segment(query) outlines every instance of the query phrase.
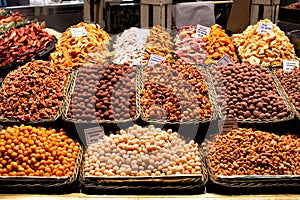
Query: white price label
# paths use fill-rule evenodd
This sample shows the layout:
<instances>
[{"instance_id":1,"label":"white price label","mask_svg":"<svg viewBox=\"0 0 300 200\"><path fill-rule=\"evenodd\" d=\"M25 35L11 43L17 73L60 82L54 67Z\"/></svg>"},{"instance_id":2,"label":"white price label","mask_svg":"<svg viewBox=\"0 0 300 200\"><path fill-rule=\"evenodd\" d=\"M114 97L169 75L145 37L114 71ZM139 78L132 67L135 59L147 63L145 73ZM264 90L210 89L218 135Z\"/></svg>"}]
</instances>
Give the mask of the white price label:
<instances>
[{"instance_id":1,"label":"white price label","mask_svg":"<svg viewBox=\"0 0 300 200\"><path fill-rule=\"evenodd\" d=\"M258 28L258 34L264 34L268 32L273 30L273 24L262 22L261 22Z\"/></svg>"},{"instance_id":2,"label":"white price label","mask_svg":"<svg viewBox=\"0 0 300 200\"><path fill-rule=\"evenodd\" d=\"M234 63L230 57L229 57L226 53L223 57L218 60L217 64L221 66L227 66L229 64L234 64Z\"/></svg>"},{"instance_id":3,"label":"white price label","mask_svg":"<svg viewBox=\"0 0 300 200\"><path fill-rule=\"evenodd\" d=\"M87 36L87 32L85 28L86 27L80 27L76 28L71 28L70 30L73 38L74 37L78 37Z\"/></svg>"},{"instance_id":4,"label":"white price label","mask_svg":"<svg viewBox=\"0 0 300 200\"><path fill-rule=\"evenodd\" d=\"M196 28L196 33L197 37L202 38L205 36L209 35L210 33L210 28L205 26L201 25L198 24Z\"/></svg>"},{"instance_id":5,"label":"white price label","mask_svg":"<svg viewBox=\"0 0 300 200\"><path fill-rule=\"evenodd\" d=\"M299 68L299 61L284 60L283 61L283 70L286 71L292 71L294 68L295 67Z\"/></svg>"},{"instance_id":6,"label":"white price label","mask_svg":"<svg viewBox=\"0 0 300 200\"><path fill-rule=\"evenodd\" d=\"M223 120L218 120L219 133L223 133L221 134L231 131L233 129L238 128L237 120L235 119L227 119Z\"/></svg>"},{"instance_id":7,"label":"white price label","mask_svg":"<svg viewBox=\"0 0 300 200\"><path fill-rule=\"evenodd\" d=\"M104 134L103 128L99 126L97 127L96 127L85 129L84 130L86 140L86 144L88 145L99 142L99 140L103 138Z\"/></svg>"},{"instance_id":8,"label":"white price label","mask_svg":"<svg viewBox=\"0 0 300 200\"><path fill-rule=\"evenodd\" d=\"M153 66L158 63L159 63L164 60L165 60L165 57L163 57L153 54L150 55L150 59L148 65L149 66Z\"/></svg>"}]
</instances>

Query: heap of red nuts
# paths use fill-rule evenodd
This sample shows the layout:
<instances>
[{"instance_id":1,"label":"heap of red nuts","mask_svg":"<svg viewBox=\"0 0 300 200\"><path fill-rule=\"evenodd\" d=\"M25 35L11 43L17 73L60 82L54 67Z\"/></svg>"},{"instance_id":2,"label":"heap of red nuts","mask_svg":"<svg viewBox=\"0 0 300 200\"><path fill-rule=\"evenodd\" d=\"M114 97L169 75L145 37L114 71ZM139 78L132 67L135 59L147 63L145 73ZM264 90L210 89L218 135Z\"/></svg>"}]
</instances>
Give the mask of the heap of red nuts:
<instances>
[{"instance_id":1,"label":"heap of red nuts","mask_svg":"<svg viewBox=\"0 0 300 200\"><path fill-rule=\"evenodd\" d=\"M211 171L216 177L221 175L225 176L238 175L300 175L300 147L299 149L300 139L298 136L289 134L285 135L281 135L260 131L254 131L253 129L239 128L230 131L223 135L217 136L212 147L208 152L208 158L210 162Z\"/></svg>"},{"instance_id":2,"label":"heap of red nuts","mask_svg":"<svg viewBox=\"0 0 300 200\"><path fill-rule=\"evenodd\" d=\"M47 176L45 177L54 176L73 176L80 149L79 143L68 137L65 131L61 129L57 131L51 128L37 127L21 125L19 126L14 125L14 126L6 128L0 131L0 176Z\"/></svg>"},{"instance_id":3,"label":"heap of red nuts","mask_svg":"<svg viewBox=\"0 0 300 200\"><path fill-rule=\"evenodd\" d=\"M66 81L66 73L62 71L56 66L47 61L33 60L8 74L3 83L0 93L0 116L4 118L25 121L31 121L48 119L52 118L57 114L64 96L63 91Z\"/></svg>"},{"instance_id":4,"label":"heap of red nuts","mask_svg":"<svg viewBox=\"0 0 300 200\"><path fill-rule=\"evenodd\" d=\"M20 56L24 54L31 52L40 53L48 48L52 44L54 43L56 39L54 35L49 35L47 32L43 31L42 27L34 23L25 26L17 29L13 28L7 33L0 35L0 67L2 67L12 63L20 63L33 56L36 54L31 53L26 55Z\"/></svg>"},{"instance_id":5,"label":"heap of red nuts","mask_svg":"<svg viewBox=\"0 0 300 200\"><path fill-rule=\"evenodd\" d=\"M141 91L141 97L140 101L143 112L146 118L155 119L161 119L173 121L184 120L182 121L194 120L202 120L211 118L213 110L211 102L209 98L207 86L204 73L201 69L198 69L192 65L188 64L181 60L173 62L166 61L151 67L145 67L143 73L143 81L144 87Z\"/></svg>"},{"instance_id":6,"label":"heap of red nuts","mask_svg":"<svg viewBox=\"0 0 300 200\"><path fill-rule=\"evenodd\" d=\"M276 71L276 75L288 96L290 101L292 102L298 112L300 112L300 84L299 86L300 78L300 70L297 68L296 67L293 71L289 72L283 71L283 69L279 69Z\"/></svg>"},{"instance_id":7,"label":"heap of red nuts","mask_svg":"<svg viewBox=\"0 0 300 200\"><path fill-rule=\"evenodd\" d=\"M279 95L274 81L270 73L264 67L257 65L252 65L248 63L242 63L240 64L231 64L227 66L216 66L209 69L211 73L218 97L218 102L222 110L222 114L229 118L234 118L243 120L246 119L270 119L274 120L281 119L288 117L291 111L289 107L286 106L283 98Z\"/></svg>"},{"instance_id":8,"label":"heap of red nuts","mask_svg":"<svg viewBox=\"0 0 300 200\"><path fill-rule=\"evenodd\" d=\"M77 75L73 92L71 96L70 104L67 113L67 117L80 120L126 120L136 115L136 100L135 85L136 83L135 78L136 72L135 68L128 65L117 65L106 63L97 63L81 67Z\"/></svg>"}]
</instances>

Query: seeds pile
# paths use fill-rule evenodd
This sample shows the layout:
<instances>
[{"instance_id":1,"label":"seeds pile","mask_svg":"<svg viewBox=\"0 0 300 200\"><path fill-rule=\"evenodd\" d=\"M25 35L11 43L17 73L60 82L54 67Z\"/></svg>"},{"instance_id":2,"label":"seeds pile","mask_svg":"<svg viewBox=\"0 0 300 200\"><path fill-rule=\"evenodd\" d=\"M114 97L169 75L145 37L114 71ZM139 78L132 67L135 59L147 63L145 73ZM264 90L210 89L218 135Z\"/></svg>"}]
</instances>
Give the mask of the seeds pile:
<instances>
[{"instance_id":1,"label":"seeds pile","mask_svg":"<svg viewBox=\"0 0 300 200\"><path fill-rule=\"evenodd\" d=\"M217 136L213 146L208 152L208 156L211 166L212 173L216 176L223 175L223 176L240 175L300 175L300 147L299 149L300 142L300 138L295 135L283 135L281 136L271 133L259 131L255 131L251 129L239 128L228 132L224 135Z\"/></svg>"},{"instance_id":2,"label":"seeds pile","mask_svg":"<svg viewBox=\"0 0 300 200\"><path fill-rule=\"evenodd\" d=\"M173 121L174 120L180 120L187 121L192 119L201 120L212 117L212 113L213 111L211 102L208 95L208 90L205 78L205 75L203 71L181 60L174 62L165 61L155 66L144 68L143 75L143 81L144 87L141 91L141 97L140 101L145 117L152 119L161 119Z\"/></svg>"},{"instance_id":3,"label":"seeds pile","mask_svg":"<svg viewBox=\"0 0 300 200\"><path fill-rule=\"evenodd\" d=\"M234 44L232 38L229 37L222 28L221 26L216 24L210 27L210 33L209 35L204 37L203 40L205 43L205 47L209 58L213 59L214 60L218 60L221 58L226 54L232 59L232 61L236 63L238 60L237 61L237 56L235 52L235 49Z\"/></svg>"},{"instance_id":4,"label":"seeds pile","mask_svg":"<svg viewBox=\"0 0 300 200\"><path fill-rule=\"evenodd\" d=\"M127 65L117 65L105 63L97 63L81 67L76 78L74 91L71 96L70 104L67 115L69 118L87 120L126 120L131 118L129 117L134 117L136 113L135 77L136 72L135 68Z\"/></svg>"},{"instance_id":5,"label":"seeds pile","mask_svg":"<svg viewBox=\"0 0 300 200\"><path fill-rule=\"evenodd\" d=\"M106 136L97 143L90 145L87 150L84 156L84 172L85 176L161 176L187 174L203 174L203 162L196 142L192 141L188 143L180 138L179 134L170 130L164 131L151 125L147 128L143 128L135 125L125 130L121 130L119 134L111 134L110 136Z\"/></svg>"},{"instance_id":6,"label":"seeds pile","mask_svg":"<svg viewBox=\"0 0 300 200\"><path fill-rule=\"evenodd\" d=\"M66 77L65 72L59 69L56 65L52 65L49 61L33 60L21 67L20 67L9 74L5 79L0 92L0 116L4 118L26 121L30 121L48 119L53 118L57 113L60 108L62 101L64 97L63 90L65 86Z\"/></svg>"},{"instance_id":7,"label":"seeds pile","mask_svg":"<svg viewBox=\"0 0 300 200\"><path fill-rule=\"evenodd\" d=\"M276 75L288 96L290 101L292 102L298 112L300 112L300 84L299 86L300 78L300 70L296 68L292 71L290 72L286 72L282 70L284 69L279 69L276 71Z\"/></svg>"},{"instance_id":8,"label":"seeds pile","mask_svg":"<svg viewBox=\"0 0 300 200\"><path fill-rule=\"evenodd\" d=\"M203 39L197 37L196 34L196 27L194 26L184 26L183 28L182 26L180 33L177 35L175 40L176 50L175 52L177 56L186 62L190 64L196 64L200 65L205 63L206 57L205 43L201 40Z\"/></svg>"},{"instance_id":9,"label":"seeds pile","mask_svg":"<svg viewBox=\"0 0 300 200\"><path fill-rule=\"evenodd\" d=\"M267 19L258 22L257 24L248 26L243 33L232 36L234 43L238 50L239 55L243 61L248 61L252 64L275 67L283 65L283 60L300 60L296 56L293 44L290 43L289 38L285 34L280 28ZM261 23L273 24L273 30L263 34L258 34L258 29Z\"/></svg>"},{"instance_id":10,"label":"seeds pile","mask_svg":"<svg viewBox=\"0 0 300 200\"><path fill-rule=\"evenodd\" d=\"M54 129L48 128L27 126L23 125L17 126L15 126L6 128L0 131L0 176L72 176L75 168L76 162L80 148L79 143L69 138L62 129L58 132Z\"/></svg>"},{"instance_id":11,"label":"seeds pile","mask_svg":"<svg viewBox=\"0 0 300 200\"><path fill-rule=\"evenodd\" d=\"M211 73L218 97L218 102L222 110L222 114L229 118L246 119L273 119L271 120L281 119L290 115L291 109L285 105L283 98L278 93L274 80L269 72L264 67L257 65L251 65L248 63L240 63L242 64L237 64L225 66L217 66L209 69Z\"/></svg>"}]
</instances>

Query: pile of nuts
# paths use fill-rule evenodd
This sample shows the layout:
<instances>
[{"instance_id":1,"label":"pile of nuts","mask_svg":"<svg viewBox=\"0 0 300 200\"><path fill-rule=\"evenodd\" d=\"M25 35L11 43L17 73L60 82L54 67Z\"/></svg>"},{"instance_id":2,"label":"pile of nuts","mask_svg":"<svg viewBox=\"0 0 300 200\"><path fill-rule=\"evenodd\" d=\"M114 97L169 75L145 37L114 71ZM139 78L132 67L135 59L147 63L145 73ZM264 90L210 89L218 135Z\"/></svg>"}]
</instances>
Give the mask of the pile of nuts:
<instances>
[{"instance_id":1,"label":"pile of nuts","mask_svg":"<svg viewBox=\"0 0 300 200\"><path fill-rule=\"evenodd\" d=\"M55 36L49 34L42 29L42 27L34 23L30 24L25 26L26 27L21 27L17 29L13 28L9 32L5 33L0 36L0 67L2 67L10 64L21 63L34 56L37 56L33 52L39 54L43 51L47 50L51 44L55 43Z\"/></svg>"},{"instance_id":2,"label":"pile of nuts","mask_svg":"<svg viewBox=\"0 0 300 200\"><path fill-rule=\"evenodd\" d=\"M117 39L114 45L113 46L115 50L114 63L122 64L127 63L131 65L140 65L142 61L145 49L144 46L148 37L150 33L150 29L141 29L134 27L124 31Z\"/></svg>"},{"instance_id":3,"label":"pile of nuts","mask_svg":"<svg viewBox=\"0 0 300 200\"><path fill-rule=\"evenodd\" d=\"M208 158L210 162L211 171L215 177L222 175L222 176L243 175L300 175L300 147L299 149L300 139L298 136L289 134L285 135L278 135L271 133L259 131L254 131L253 129L240 128L227 132L226 134L217 136L212 147L208 152Z\"/></svg>"},{"instance_id":4,"label":"pile of nuts","mask_svg":"<svg viewBox=\"0 0 300 200\"><path fill-rule=\"evenodd\" d=\"M25 121L31 121L49 119L53 118L58 112L61 106L62 101L64 97L63 91L66 84L66 73L57 66L50 63L49 61L33 60L8 74L4 80L0 94L0 116L3 118Z\"/></svg>"},{"instance_id":5,"label":"pile of nuts","mask_svg":"<svg viewBox=\"0 0 300 200\"><path fill-rule=\"evenodd\" d=\"M98 142L89 146L84 156L84 175L87 176L163 176L189 174L203 174L203 169L204 165L199 150L198 144L193 141L187 142L183 139L181 139L179 134L170 130L164 131L151 125L150 127L144 128L135 125L125 130L121 130L119 134L111 134L110 136L106 136Z\"/></svg>"},{"instance_id":6,"label":"pile of nuts","mask_svg":"<svg viewBox=\"0 0 300 200\"><path fill-rule=\"evenodd\" d=\"M67 113L68 118L87 120L126 120L136 115L136 94L135 89L136 79L136 69L127 65L117 65L106 63L97 63L81 67L77 75L73 92L71 96L70 104Z\"/></svg>"},{"instance_id":7,"label":"pile of nuts","mask_svg":"<svg viewBox=\"0 0 300 200\"><path fill-rule=\"evenodd\" d=\"M205 75L203 71L181 60L174 62L163 61L163 62L152 67L145 67L143 73L143 81L144 87L141 91L140 103L145 117L149 119L154 119L176 121L202 120L211 118L213 110L211 102L208 93L208 89L205 78Z\"/></svg>"},{"instance_id":8,"label":"pile of nuts","mask_svg":"<svg viewBox=\"0 0 300 200\"><path fill-rule=\"evenodd\" d=\"M276 71L276 75L288 96L290 101L292 102L298 112L300 112L300 84L299 86L300 78L300 71L298 68L294 68L294 70L290 72L286 72L282 70L284 69L279 69Z\"/></svg>"},{"instance_id":9,"label":"pile of nuts","mask_svg":"<svg viewBox=\"0 0 300 200\"><path fill-rule=\"evenodd\" d=\"M265 66L269 66L274 67L283 65L283 60L300 60L296 56L294 48L289 39L285 34L280 28L267 19L258 22L257 24L248 26L244 32L240 34L237 34L232 36L234 43L238 50L239 55L243 61L247 61L253 64ZM259 34L258 30L261 23L267 23L273 25L273 30L263 34Z\"/></svg>"},{"instance_id":10,"label":"pile of nuts","mask_svg":"<svg viewBox=\"0 0 300 200\"><path fill-rule=\"evenodd\" d=\"M209 69L212 76L218 97L218 102L222 110L222 114L229 118L234 118L242 120L247 119L261 119L259 120L267 119L278 120L289 116L291 112L291 109L285 105L284 99L280 96L277 90L276 85L270 73L264 67L257 65L252 65L248 63L240 63L242 64L237 64L225 66L216 66Z\"/></svg>"},{"instance_id":11,"label":"pile of nuts","mask_svg":"<svg viewBox=\"0 0 300 200\"><path fill-rule=\"evenodd\" d=\"M110 38L109 34L102 30L99 25L81 22L76 25L70 27L64 32L56 45L56 49L50 56L51 61L56 64L63 65L67 70L72 69L78 67L82 64L85 63L87 55L94 50L97 46L104 45L108 48ZM87 35L83 36L73 37L72 34L71 29L76 28L81 28L81 27L85 28Z\"/></svg>"},{"instance_id":12,"label":"pile of nuts","mask_svg":"<svg viewBox=\"0 0 300 200\"><path fill-rule=\"evenodd\" d=\"M69 138L64 130L60 129L58 132L54 129L50 128L26 126L22 125L18 126L14 125L13 127L7 127L0 131L0 176L59 176L57 177L66 176L70 177L73 175L80 149L79 143Z\"/></svg>"},{"instance_id":13,"label":"pile of nuts","mask_svg":"<svg viewBox=\"0 0 300 200\"><path fill-rule=\"evenodd\" d=\"M214 24L216 25L211 26L210 29L210 34L207 36L203 37L203 41L204 41L206 45L205 46L209 59L210 58L214 60L218 60L224 56L226 54L230 57L232 61L236 63L238 61L237 56L235 52L235 49L234 44L232 38L227 35L220 25Z\"/></svg>"},{"instance_id":14,"label":"pile of nuts","mask_svg":"<svg viewBox=\"0 0 300 200\"><path fill-rule=\"evenodd\" d=\"M181 59L190 64L195 64L200 65L205 63L206 57L205 43L201 40L203 39L197 37L196 34L196 27L194 26L186 26L182 27L180 32L176 37L175 41L176 49L175 54Z\"/></svg>"},{"instance_id":15,"label":"pile of nuts","mask_svg":"<svg viewBox=\"0 0 300 200\"><path fill-rule=\"evenodd\" d=\"M150 29L150 34L147 38L147 40L144 46L145 50L145 51L142 63L144 65L148 64L151 54L157 55L158 56L165 57L167 60L172 59L172 49L174 44L172 42L172 38L170 34L166 31L163 30L161 26L157 25Z\"/></svg>"}]
</instances>

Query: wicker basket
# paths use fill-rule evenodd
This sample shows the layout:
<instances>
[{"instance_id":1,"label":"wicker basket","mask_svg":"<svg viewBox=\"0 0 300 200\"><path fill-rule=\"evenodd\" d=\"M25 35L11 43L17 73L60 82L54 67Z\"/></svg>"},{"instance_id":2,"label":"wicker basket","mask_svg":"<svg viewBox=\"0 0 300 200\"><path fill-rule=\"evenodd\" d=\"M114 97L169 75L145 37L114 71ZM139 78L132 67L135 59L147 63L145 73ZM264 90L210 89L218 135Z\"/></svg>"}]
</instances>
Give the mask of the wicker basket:
<instances>
[{"instance_id":1,"label":"wicker basket","mask_svg":"<svg viewBox=\"0 0 300 200\"><path fill-rule=\"evenodd\" d=\"M47 123L51 123L56 121L61 117L64 106L64 100L62 100L59 108L54 116L48 119L37 120L27 121L23 121L15 119L11 119L5 118L0 117L0 123L14 123L18 124L23 123L30 124ZM68 97L67 96L70 85L72 79L71 75L67 75L69 76L66 78L65 84L63 88L64 99ZM3 85L5 84L5 78L0 88L1 90L2 86ZM13 73L13 71L12 71L8 73Z\"/></svg>"},{"instance_id":2,"label":"wicker basket","mask_svg":"<svg viewBox=\"0 0 300 200\"><path fill-rule=\"evenodd\" d=\"M280 82L277 76L276 77L276 73L278 69L279 68L275 68L271 70L273 76L276 84L279 89L286 100L291 108L293 112L298 119L300 119L300 114L297 110L295 106L289 99L289 97L287 93L286 92L286 91L283 86Z\"/></svg>"},{"instance_id":3,"label":"wicker basket","mask_svg":"<svg viewBox=\"0 0 300 200\"><path fill-rule=\"evenodd\" d=\"M84 177L84 167L82 164L79 180L84 190L86 190L94 193L97 192L106 192L125 191L126 194L134 192L134 194L139 193L145 194L148 193L152 194L155 192L156 194L159 193L171 192L173 195L176 191L181 193L196 190L200 193L204 193L204 187L208 180L208 173L206 168L203 154L201 149L199 149L201 153L202 158L201 162L203 163L202 168L202 174L188 175L157 176L129 176L123 177L119 176L111 177L98 177L94 176Z\"/></svg>"},{"instance_id":4,"label":"wicker basket","mask_svg":"<svg viewBox=\"0 0 300 200\"><path fill-rule=\"evenodd\" d=\"M291 111L289 115L283 118L279 119L236 119L239 125L240 124L265 124L285 122L292 120L294 117L294 113ZM276 89L280 97L282 97L283 100L286 106L292 110L292 109L287 98L286 97L278 86L278 84L274 81L276 85ZM209 73L212 78L211 72L208 70L216 65L212 65L214 64L207 66L207 73ZM224 114L220 114L221 118L222 119L226 119L226 115L225 117ZM267 68L266 68L267 70L273 78L272 72ZM216 94L216 99L220 98L217 95ZM222 109L221 107L220 109Z\"/></svg>"},{"instance_id":5,"label":"wicker basket","mask_svg":"<svg viewBox=\"0 0 300 200\"><path fill-rule=\"evenodd\" d=\"M143 107L140 104L139 106L141 110L141 116L142 120L148 123L163 124L179 124L177 125L184 124L191 124L208 123L214 120L215 120L221 115L220 110L216 102L215 98L216 94L213 86L212 85L211 79L209 75L209 74L206 73L203 66L199 66L193 65L195 67L199 70L203 71L205 76L205 79L208 90L208 94L211 105L213 110L212 115L210 118L202 119L204 120L195 119L191 119L187 121L183 120L172 121L168 120L152 119L150 119L145 116ZM143 87L144 83L142 79L143 74L143 70L141 73L141 90ZM138 91L139 95L139 98L141 98L140 91Z\"/></svg>"},{"instance_id":6,"label":"wicker basket","mask_svg":"<svg viewBox=\"0 0 300 200\"><path fill-rule=\"evenodd\" d=\"M124 123L134 121L138 119L140 114L139 103L139 98L136 91L136 115L132 118L121 120L89 120L79 119L69 118L67 115L69 107L71 103L71 98L74 90L76 86L76 78L78 74L80 71L80 69L76 69L78 70L73 71L71 75L72 78L71 78L69 90L67 96L64 100L64 108L62 113L62 117L63 121L71 123L82 123L107 124ZM136 90L137 92L139 87L139 83L140 77L138 67L135 67L136 71Z\"/></svg>"},{"instance_id":7,"label":"wicker basket","mask_svg":"<svg viewBox=\"0 0 300 200\"><path fill-rule=\"evenodd\" d=\"M32 176L0 176L0 188L54 188L59 187L68 186L74 183L77 179L82 161L83 157L83 148L81 147L78 153L78 155L72 177L65 176L59 177L54 177Z\"/></svg>"},{"instance_id":8,"label":"wicker basket","mask_svg":"<svg viewBox=\"0 0 300 200\"><path fill-rule=\"evenodd\" d=\"M217 177L212 173L210 161L207 157L206 162L208 171L210 178L211 181L216 184L219 185L227 187L242 188L257 188L262 187L264 188L269 187L290 186L300 186L300 175L269 175L265 176L261 175L244 175L222 176L217 176Z\"/></svg>"}]
</instances>

